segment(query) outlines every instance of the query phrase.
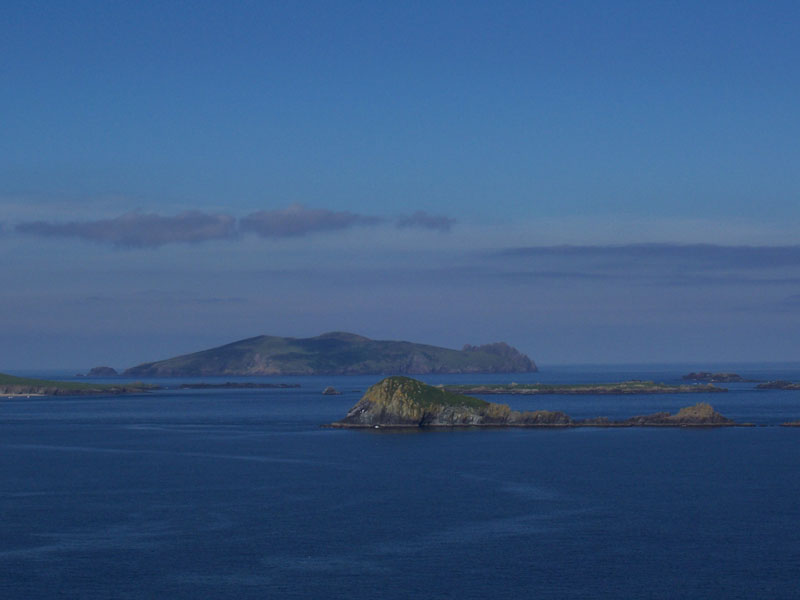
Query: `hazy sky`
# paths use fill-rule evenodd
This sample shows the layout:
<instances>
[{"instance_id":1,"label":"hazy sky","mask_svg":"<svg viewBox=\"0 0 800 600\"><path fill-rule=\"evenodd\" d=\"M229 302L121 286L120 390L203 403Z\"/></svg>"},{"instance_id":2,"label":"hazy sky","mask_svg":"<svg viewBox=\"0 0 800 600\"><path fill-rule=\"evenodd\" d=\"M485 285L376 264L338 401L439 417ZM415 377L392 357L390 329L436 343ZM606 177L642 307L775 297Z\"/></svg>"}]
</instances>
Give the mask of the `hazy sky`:
<instances>
[{"instance_id":1,"label":"hazy sky","mask_svg":"<svg viewBox=\"0 0 800 600\"><path fill-rule=\"evenodd\" d=\"M505 340L543 364L597 362L796 360L800 326L800 44L799 2L532 2L427 2L4 2L0 12L0 280L0 370L127 366L261 334L308 336L334 330L453 346Z\"/></svg>"}]
</instances>

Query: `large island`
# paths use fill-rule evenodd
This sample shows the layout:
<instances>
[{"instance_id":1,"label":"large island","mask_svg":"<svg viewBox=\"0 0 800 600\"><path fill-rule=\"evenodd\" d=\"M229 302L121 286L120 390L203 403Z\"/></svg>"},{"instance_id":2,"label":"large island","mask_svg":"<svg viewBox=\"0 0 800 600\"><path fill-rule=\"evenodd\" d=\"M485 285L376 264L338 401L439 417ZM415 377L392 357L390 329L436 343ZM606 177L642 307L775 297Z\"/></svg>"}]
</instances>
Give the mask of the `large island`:
<instances>
[{"instance_id":1,"label":"large island","mask_svg":"<svg viewBox=\"0 0 800 600\"><path fill-rule=\"evenodd\" d=\"M476 346L466 345L460 350L402 341L380 341L345 332L333 332L310 338L293 338L270 336L261 336L238 341L227 345L160 361L142 364L125 371L123 375L137 377L161 377L305 375L414 374L441 373L504 373L537 371L537 367L531 359L514 348L502 342Z\"/></svg>"},{"instance_id":2,"label":"large island","mask_svg":"<svg viewBox=\"0 0 800 600\"><path fill-rule=\"evenodd\" d=\"M343 419L330 425L339 428L408 428L431 427L680 427L715 427L736 425L733 421L719 414L708 403L701 403L681 409L677 414L662 412L616 421L603 417L583 420L574 420L563 412L543 410L531 411L513 411L508 405L490 402L438 388L407 377L396 376L387 378L370 387L359 402L353 406Z\"/></svg>"}]
</instances>

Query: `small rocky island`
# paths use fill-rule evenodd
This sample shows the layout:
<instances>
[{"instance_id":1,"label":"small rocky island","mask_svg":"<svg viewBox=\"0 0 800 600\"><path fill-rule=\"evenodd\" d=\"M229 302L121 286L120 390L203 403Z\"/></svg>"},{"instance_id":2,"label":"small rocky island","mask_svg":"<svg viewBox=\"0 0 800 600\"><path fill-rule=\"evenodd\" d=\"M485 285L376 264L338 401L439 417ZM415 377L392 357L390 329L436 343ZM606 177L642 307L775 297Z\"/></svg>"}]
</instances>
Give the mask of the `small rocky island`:
<instances>
[{"instance_id":1,"label":"small rocky island","mask_svg":"<svg viewBox=\"0 0 800 600\"><path fill-rule=\"evenodd\" d=\"M543 395L548 394L579 395L612 395L657 394L708 393L728 392L728 390L711 384L671 385L651 381L631 380L616 383L572 384L500 384L450 385L443 387L446 391L463 394L494 395Z\"/></svg>"},{"instance_id":2,"label":"small rocky island","mask_svg":"<svg viewBox=\"0 0 800 600\"><path fill-rule=\"evenodd\" d=\"M431 386L407 377L396 376L387 378L370 387L361 399L347 414L343 419L332 424L335 428L468 427L479 426L490 427L712 427L737 425L733 421L719 414L708 403L701 403L681 409L677 414L661 412L618 421L613 421L605 417L582 420L574 420L563 412L546 410L528 411L513 411L508 405L488 402L477 398L452 392L442 388Z\"/></svg>"},{"instance_id":3,"label":"small rocky island","mask_svg":"<svg viewBox=\"0 0 800 600\"><path fill-rule=\"evenodd\" d=\"M116 369L108 366L97 366L90 369L86 375L86 377L93 378L111 377L115 377L119 375Z\"/></svg>"}]
</instances>

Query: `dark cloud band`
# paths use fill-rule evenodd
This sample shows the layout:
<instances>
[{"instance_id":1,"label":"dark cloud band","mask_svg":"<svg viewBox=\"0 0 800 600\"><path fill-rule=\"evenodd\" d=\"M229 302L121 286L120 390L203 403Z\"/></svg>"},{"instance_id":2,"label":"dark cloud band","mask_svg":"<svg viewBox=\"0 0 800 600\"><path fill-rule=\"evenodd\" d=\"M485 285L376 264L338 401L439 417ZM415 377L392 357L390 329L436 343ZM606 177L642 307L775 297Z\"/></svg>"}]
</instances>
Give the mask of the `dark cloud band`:
<instances>
[{"instance_id":1,"label":"dark cloud band","mask_svg":"<svg viewBox=\"0 0 800 600\"><path fill-rule=\"evenodd\" d=\"M224 214L210 214L198 211L189 211L173 216L163 216L151 213L131 212L115 218L90 221L60 223L47 221L24 222L15 226L17 232L45 237L68 237L132 248L152 248L174 243L197 243L214 240L234 238L239 232L251 233L264 238L283 238L298 237L319 233L342 231L355 227L367 227L385 224L387 219L345 211L334 211L326 209L314 209L295 204L283 209L255 212L238 220L233 216ZM403 228L412 227L445 232L451 228L455 220L444 216L431 215L423 211L418 211L412 215L398 219L396 225Z\"/></svg>"},{"instance_id":2,"label":"dark cloud band","mask_svg":"<svg viewBox=\"0 0 800 600\"><path fill-rule=\"evenodd\" d=\"M241 219L240 224L241 231L257 234L262 237L297 237L320 232L327 232L348 229L357 226L369 226L381 224L384 220L377 217L358 214L347 211L333 211L325 209L313 209L298 205L292 205L285 209L255 212Z\"/></svg>"},{"instance_id":3,"label":"dark cloud band","mask_svg":"<svg viewBox=\"0 0 800 600\"><path fill-rule=\"evenodd\" d=\"M235 219L229 215L215 215L194 211L188 211L174 216L162 216L157 214L133 212L115 218L81 222L55 223L41 221L22 223L16 226L16 231L46 237L73 237L96 242L108 243L122 247L157 247L172 243L196 243L233 237L236 233Z\"/></svg>"}]
</instances>

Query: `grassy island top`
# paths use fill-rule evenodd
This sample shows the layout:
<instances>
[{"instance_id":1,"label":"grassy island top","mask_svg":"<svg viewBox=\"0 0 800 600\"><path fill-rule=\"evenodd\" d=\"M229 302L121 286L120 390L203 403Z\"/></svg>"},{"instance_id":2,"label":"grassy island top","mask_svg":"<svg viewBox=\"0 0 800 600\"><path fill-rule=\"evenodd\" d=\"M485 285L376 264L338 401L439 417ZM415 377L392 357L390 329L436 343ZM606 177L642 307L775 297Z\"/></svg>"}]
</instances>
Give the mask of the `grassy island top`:
<instances>
[{"instance_id":1,"label":"grassy island top","mask_svg":"<svg viewBox=\"0 0 800 600\"><path fill-rule=\"evenodd\" d=\"M401 376L393 376L383 380L371 388L367 393L373 392L389 399L399 393L409 398L413 398L414 403L423 408L429 408L437 406L467 407L476 408L485 408L489 403L480 399L452 392L443 388L431 386L409 377Z\"/></svg>"}]
</instances>

